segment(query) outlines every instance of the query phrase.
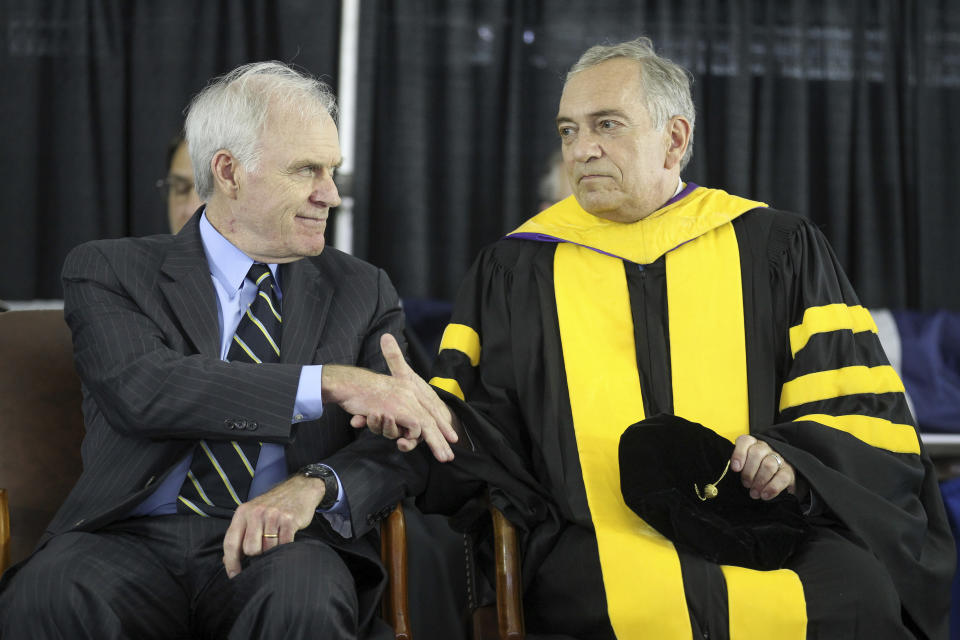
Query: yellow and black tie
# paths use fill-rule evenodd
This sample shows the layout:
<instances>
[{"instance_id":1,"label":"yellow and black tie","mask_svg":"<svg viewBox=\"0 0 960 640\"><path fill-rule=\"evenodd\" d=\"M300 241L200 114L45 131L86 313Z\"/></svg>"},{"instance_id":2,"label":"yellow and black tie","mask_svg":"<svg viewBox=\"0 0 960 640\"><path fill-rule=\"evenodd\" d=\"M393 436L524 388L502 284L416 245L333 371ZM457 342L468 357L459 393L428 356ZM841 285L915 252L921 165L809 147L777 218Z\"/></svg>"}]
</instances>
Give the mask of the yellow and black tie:
<instances>
[{"instance_id":1,"label":"yellow and black tie","mask_svg":"<svg viewBox=\"0 0 960 640\"><path fill-rule=\"evenodd\" d=\"M178 499L178 512L210 516L230 517L237 506L246 501L262 443L254 440L236 441L201 440L195 448L192 462ZM266 265L254 262L246 277L257 285L257 295L240 320L227 355L227 361L263 363L280 362L281 310L272 274Z\"/></svg>"}]
</instances>

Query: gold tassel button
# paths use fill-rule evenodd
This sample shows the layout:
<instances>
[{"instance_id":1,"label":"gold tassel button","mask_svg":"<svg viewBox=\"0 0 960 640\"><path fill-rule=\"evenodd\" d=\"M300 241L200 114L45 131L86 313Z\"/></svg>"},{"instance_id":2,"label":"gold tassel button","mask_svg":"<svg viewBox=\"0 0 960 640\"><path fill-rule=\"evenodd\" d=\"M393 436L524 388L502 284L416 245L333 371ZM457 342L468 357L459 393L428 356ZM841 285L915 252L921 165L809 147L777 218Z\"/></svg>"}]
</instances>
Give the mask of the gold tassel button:
<instances>
[{"instance_id":1,"label":"gold tassel button","mask_svg":"<svg viewBox=\"0 0 960 640\"><path fill-rule=\"evenodd\" d=\"M696 483L693 485L698 498L702 501L706 501L717 497L718 493L717 485L722 481L730 466L730 461L728 460L721 476L713 483L706 484L702 494Z\"/></svg>"}]
</instances>

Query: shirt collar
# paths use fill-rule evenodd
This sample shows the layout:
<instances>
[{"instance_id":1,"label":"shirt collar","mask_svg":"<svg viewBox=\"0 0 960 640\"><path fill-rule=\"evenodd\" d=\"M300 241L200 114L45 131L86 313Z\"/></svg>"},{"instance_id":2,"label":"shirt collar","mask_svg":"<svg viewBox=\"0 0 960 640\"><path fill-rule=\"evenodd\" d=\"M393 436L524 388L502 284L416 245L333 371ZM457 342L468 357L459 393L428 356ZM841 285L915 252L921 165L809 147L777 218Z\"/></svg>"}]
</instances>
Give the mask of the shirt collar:
<instances>
[{"instance_id":1,"label":"shirt collar","mask_svg":"<svg viewBox=\"0 0 960 640\"><path fill-rule=\"evenodd\" d=\"M208 260L211 274L231 296L239 291L250 268L254 261L218 232L208 220L204 209L199 222L199 226L202 243ZM277 283L277 264L268 264L275 281Z\"/></svg>"}]
</instances>

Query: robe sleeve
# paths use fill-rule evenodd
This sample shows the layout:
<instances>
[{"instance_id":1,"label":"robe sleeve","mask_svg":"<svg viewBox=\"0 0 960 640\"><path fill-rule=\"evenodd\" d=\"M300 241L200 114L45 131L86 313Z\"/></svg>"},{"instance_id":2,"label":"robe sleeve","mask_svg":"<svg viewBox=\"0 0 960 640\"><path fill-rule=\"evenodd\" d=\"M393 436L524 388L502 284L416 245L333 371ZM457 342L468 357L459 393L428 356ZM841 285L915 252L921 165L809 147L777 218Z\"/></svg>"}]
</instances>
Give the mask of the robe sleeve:
<instances>
[{"instance_id":1,"label":"robe sleeve","mask_svg":"<svg viewBox=\"0 0 960 640\"><path fill-rule=\"evenodd\" d=\"M433 465L427 491L419 500L425 510L451 514L457 511L467 526L476 509L460 507L488 487L492 500L516 524L542 522L548 510L546 492L533 475L529 442L514 377L516 369L512 340L516 339L510 308L512 273L496 260L494 248L488 248L480 254L461 285L450 322L444 332L430 381L460 419L466 434L455 450L455 460L445 465Z\"/></svg>"},{"instance_id":2,"label":"robe sleeve","mask_svg":"<svg viewBox=\"0 0 960 640\"><path fill-rule=\"evenodd\" d=\"M873 320L858 299L821 232L805 221L786 236L782 253L771 256L770 281L774 311L773 335L780 341L777 418L772 426L755 434L783 455L809 484L831 520L853 540L873 552L889 570L911 619L933 636L944 635L955 553L932 463L924 450L907 404L902 383L883 352Z\"/></svg>"}]
</instances>

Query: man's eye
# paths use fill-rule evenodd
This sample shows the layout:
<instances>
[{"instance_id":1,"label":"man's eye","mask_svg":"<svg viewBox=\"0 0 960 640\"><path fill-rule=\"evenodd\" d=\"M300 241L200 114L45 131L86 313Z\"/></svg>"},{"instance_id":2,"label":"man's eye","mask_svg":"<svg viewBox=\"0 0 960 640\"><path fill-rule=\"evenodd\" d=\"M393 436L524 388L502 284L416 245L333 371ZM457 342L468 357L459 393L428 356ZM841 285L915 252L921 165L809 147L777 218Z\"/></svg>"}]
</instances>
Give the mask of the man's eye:
<instances>
[{"instance_id":1,"label":"man's eye","mask_svg":"<svg viewBox=\"0 0 960 640\"><path fill-rule=\"evenodd\" d=\"M188 194L193 187L193 183L187 180L180 178L170 178L168 181L170 191L177 196L183 196Z\"/></svg>"},{"instance_id":2,"label":"man's eye","mask_svg":"<svg viewBox=\"0 0 960 640\"><path fill-rule=\"evenodd\" d=\"M560 127L558 131L560 138L567 138L572 135L574 131L572 127Z\"/></svg>"},{"instance_id":3,"label":"man's eye","mask_svg":"<svg viewBox=\"0 0 960 640\"><path fill-rule=\"evenodd\" d=\"M602 120L600 123L600 128L609 130L614 128L619 124L615 121L611 120Z\"/></svg>"},{"instance_id":4,"label":"man's eye","mask_svg":"<svg viewBox=\"0 0 960 640\"><path fill-rule=\"evenodd\" d=\"M316 168L313 166L304 166L299 169L298 172L301 175L305 177L312 177L316 172Z\"/></svg>"}]
</instances>

